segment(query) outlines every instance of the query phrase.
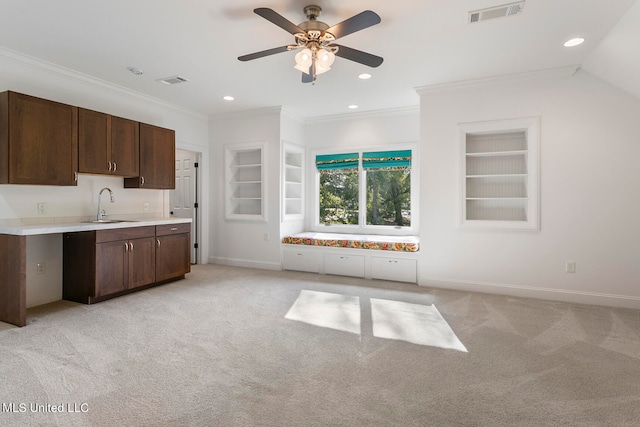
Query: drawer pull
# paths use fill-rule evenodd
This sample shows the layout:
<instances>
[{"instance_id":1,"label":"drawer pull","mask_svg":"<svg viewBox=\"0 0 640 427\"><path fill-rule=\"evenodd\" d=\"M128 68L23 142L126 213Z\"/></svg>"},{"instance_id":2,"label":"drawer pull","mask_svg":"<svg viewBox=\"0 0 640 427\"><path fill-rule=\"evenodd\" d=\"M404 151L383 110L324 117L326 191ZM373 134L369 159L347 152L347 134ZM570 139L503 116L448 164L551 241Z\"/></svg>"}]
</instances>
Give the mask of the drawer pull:
<instances>
[{"instance_id":1,"label":"drawer pull","mask_svg":"<svg viewBox=\"0 0 640 427\"><path fill-rule=\"evenodd\" d=\"M172 231L176 231L179 229L176 227L171 227L170 230Z\"/></svg>"},{"instance_id":2,"label":"drawer pull","mask_svg":"<svg viewBox=\"0 0 640 427\"><path fill-rule=\"evenodd\" d=\"M397 263L399 262L396 260L390 260L387 262L392 263L398 264Z\"/></svg>"},{"instance_id":3,"label":"drawer pull","mask_svg":"<svg viewBox=\"0 0 640 427\"><path fill-rule=\"evenodd\" d=\"M159 239L157 239L157 247L159 248L161 245L161 243Z\"/></svg>"}]
</instances>

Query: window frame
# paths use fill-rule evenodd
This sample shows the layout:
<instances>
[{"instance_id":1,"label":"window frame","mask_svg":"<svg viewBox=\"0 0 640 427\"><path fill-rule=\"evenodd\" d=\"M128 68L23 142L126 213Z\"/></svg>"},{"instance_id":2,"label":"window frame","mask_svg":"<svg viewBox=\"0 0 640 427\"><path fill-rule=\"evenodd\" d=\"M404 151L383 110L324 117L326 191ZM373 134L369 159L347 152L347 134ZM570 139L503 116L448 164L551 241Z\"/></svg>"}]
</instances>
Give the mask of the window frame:
<instances>
[{"instance_id":1,"label":"window frame","mask_svg":"<svg viewBox=\"0 0 640 427\"><path fill-rule=\"evenodd\" d=\"M341 149L322 149L312 151L309 161L309 169L313 175L313 179L309 180L312 184L313 197L308 198L312 202L309 212L313 212L311 230L318 232L348 233L355 234L398 235L417 235L419 230L419 152L417 143L399 143L391 145L356 147ZM395 151L397 150L411 150L412 154L411 167L411 225L406 227L379 225L366 225L366 185L367 173L362 166L362 156L364 152L379 151ZM336 224L326 225L320 223L320 172L316 169L315 160L317 155L352 153L357 152L359 157L358 164L358 203L359 207L358 218L358 224Z\"/></svg>"}]
</instances>

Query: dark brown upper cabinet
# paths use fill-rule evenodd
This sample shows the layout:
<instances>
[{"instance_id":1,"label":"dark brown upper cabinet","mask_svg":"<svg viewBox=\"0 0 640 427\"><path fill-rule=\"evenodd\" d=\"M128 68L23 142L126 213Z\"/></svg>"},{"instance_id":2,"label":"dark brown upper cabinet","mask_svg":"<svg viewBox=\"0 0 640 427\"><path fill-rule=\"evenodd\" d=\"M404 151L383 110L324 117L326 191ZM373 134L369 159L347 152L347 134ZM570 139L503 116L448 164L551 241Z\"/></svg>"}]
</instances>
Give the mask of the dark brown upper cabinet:
<instances>
[{"instance_id":1,"label":"dark brown upper cabinet","mask_svg":"<svg viewBox=\"0 0 640 427\"><path fill-rule=\"evenodd\" d=\"M11 184L46 185L77 186L78 160L78 108L68 105L10 91L0 92L0 183Z\"/></svg>"},{"instance_id":2,"label":"dark brown upper cabinet","mask_svg":"<svg viewBox=\"0 0 640 427\"><path fill-rule=\"evenodd\" d=\"M139 176L135 178L125 178L124 183L125 188L171 189L175 189L175 131L151 125L140 123L140 162Z\"/></svg>"},{"instance_id":3,"label":"dark brown upper cabinet","mask_svg":"<svg viewBox=\"0 0 640 427\"><path fill-rule=\"evenodd\" d=\"M134 121L86 109L80 108L78 129L79 133L78 147L79 159L79 173L100 174L128 177L137 177L139 173L139 123Z\"/></svg>"}]
</instances>

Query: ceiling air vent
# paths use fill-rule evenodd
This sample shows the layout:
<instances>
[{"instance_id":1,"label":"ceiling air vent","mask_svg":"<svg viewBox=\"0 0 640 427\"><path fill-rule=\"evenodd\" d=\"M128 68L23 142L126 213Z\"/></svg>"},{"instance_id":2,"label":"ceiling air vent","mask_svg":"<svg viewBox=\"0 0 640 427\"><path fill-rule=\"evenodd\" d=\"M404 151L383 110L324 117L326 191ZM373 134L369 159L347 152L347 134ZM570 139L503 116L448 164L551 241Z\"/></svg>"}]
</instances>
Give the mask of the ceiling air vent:
<instances>
[{"instance_id":1,"label":"ceiling air vent","mask_svg":"<svg viewBox=\"0 0 640 427\"><path fill-rule=\"evenodd\" d=\"M169 77L157 80L160 82L168 85L172 85L187 82L189 81L183 77L179 76L175 76Z\"/></svg>"},{"instance_id":2,"label":"ceiling air vent","mask_svg":"<svg viewBox=\"0 0 640 427\"><path fill-rule=\"evenodd\" d=\"M507 4L469 12L468 17L468 23L474 23L496 18L515 15L519 14L524 7L525 1L516 2Z\"/></svg>"}]
</instances>

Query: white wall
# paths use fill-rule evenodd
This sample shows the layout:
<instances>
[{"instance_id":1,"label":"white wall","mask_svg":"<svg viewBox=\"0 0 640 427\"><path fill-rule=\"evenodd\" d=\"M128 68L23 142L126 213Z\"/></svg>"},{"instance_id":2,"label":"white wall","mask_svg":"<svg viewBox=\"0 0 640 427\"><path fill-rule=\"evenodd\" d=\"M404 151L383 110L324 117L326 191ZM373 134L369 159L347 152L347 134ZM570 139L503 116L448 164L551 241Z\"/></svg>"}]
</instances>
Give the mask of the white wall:
<instances>
[{"instance_id":1,"label":"white wall","mask_svg":"<svg viewBox=\"0 0 640 427\"><path fill-rule=\"evenodd\" d=\"M421 92L421 243L419 275L420 284L609 305L640 307L640 232L636 222L640 206L637 171L640 157L640 100L583 71L579 71L574 76L513 84L475 87L438 93L430 91ZM460 198L457 123L525 117L541 117L541 231L532 233L515 232L469 231L458 229L456 221ZM576 261L577 271L573 274L564 272L567 260Z\"/></svg>"},{"instance_id":2,"label":"white wall","mask_svg":"<svg viewBox=\"0 0 640 427\"><path fill-rule=\"evenodd\" d=\"M211 117L209 123L211 150L212 179L215 184L210 191L212 203L210 223L211 229L210 238L212 250L209 260L214 263L270 269L280 269L280 248L279 237L280 215L280 185L281 107L276 107ZM224 145L250 142L263 142L265 146L265 162L263 171L265 184L266 221L225 219L225 198Z\"/></svg>"},{"instance_id":3,"label":"white wall","mask_svg":"<svg viewBox=\"0 0 640 427\"><path fill-rule=\"evenodd\" d=\"M10 90L77 106L91 109L176 130L177 147L208 153L208 129L206 117L76 72L4 49L0 48L0 91ZM123 189L123 178L80 175L77 187L0 185L0 221L8 224L36 222L40 223L62 221L66 219L95 215L97 210L97 195L101 188L110 187L115 193L115 204L110 204L107 196L103 194L103 206L108 214L116 216L168 216L169 191L138 189ZM56 245L53 238L41 240L41 245L35 237L28 246L27 299L39 304L61 299L62 291L61 277L55 272L62 270L61 238ZM47 258L47 277L39 276L37 282L31 279L36 263L43 258ZM46 213L38 216L37 207L38 202L46 203ZM209 177L203 174L202 180L208 192ZM203 241L202 254L208 253L208 241ZM147 212L143 210L143 202L148 202L151 207ZM43 289L49 283L51 289ZM42 295L50 295L43 300ZM50 248L46 252L43 247Z\"/></svg>"}]
</instances>

